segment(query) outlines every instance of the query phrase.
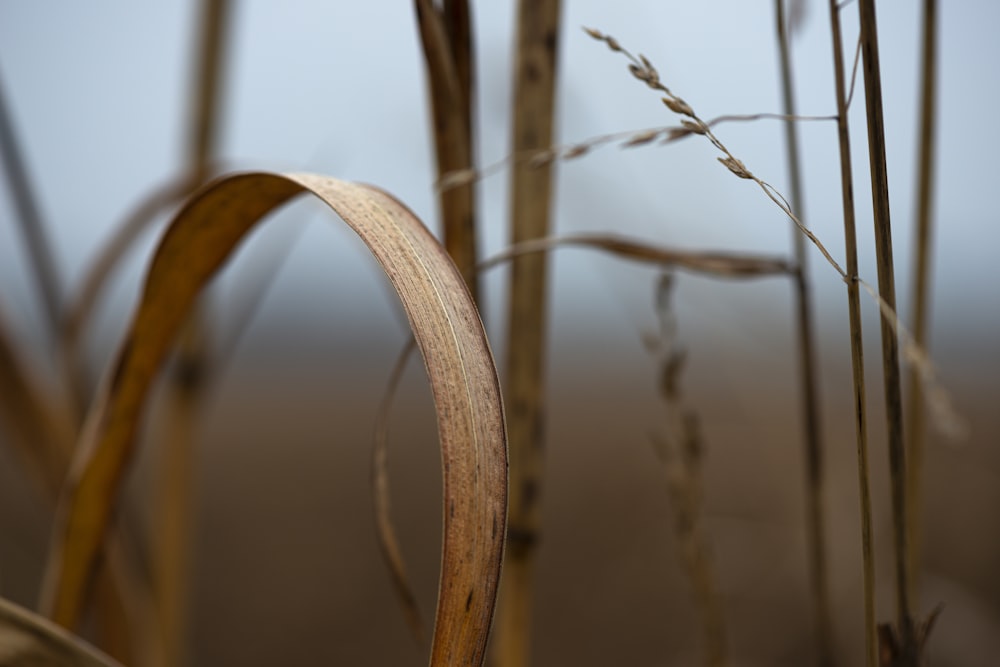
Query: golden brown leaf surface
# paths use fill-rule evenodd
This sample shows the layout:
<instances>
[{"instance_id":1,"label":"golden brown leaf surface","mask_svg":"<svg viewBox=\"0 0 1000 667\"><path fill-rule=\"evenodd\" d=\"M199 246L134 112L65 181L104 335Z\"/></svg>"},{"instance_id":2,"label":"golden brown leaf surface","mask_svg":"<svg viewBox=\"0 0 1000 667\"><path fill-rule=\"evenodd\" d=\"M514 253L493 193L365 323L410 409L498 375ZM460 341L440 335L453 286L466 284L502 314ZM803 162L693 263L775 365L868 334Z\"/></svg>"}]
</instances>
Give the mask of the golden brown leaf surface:
<instances>
[{"instance_id":1,"label":"golden brown leaf surface","mask_svg":"<svg viewBox=\"0 0 1000 667\"><path fill-rule=\"evenodd\" d=\"M244 238L265 215L301 193L310 192L325 202L365 241L399 295L424 358L437 411L444 473L444 533L441 577L431 665L481 665L494 606L505 532L506 492L506 437L496 369L478 314L460 275L442 247L406 207L379 189L320 176L250 173L230 176L208 186L193 197L170 224L150 264L140 305L86 421L57 521L55 539L46 576L44 607L57 623L74 628L84 608L88 588L114 508L149 391L195 299Z\"/></svg>"}]
</instances>

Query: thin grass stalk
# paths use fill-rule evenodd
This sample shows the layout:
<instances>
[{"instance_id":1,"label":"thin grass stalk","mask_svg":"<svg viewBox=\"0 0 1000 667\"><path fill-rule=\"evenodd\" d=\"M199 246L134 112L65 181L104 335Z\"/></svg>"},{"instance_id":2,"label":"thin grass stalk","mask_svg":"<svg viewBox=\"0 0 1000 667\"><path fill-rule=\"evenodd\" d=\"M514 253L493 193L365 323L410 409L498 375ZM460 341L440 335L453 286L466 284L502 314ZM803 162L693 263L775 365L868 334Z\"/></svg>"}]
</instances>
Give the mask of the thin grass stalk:
<instances>
[{"instance_id":1,"label":"thin grass stalk","mask_svg":"<svg viewBox=\"0 0 1000 667\"><path fill-rule=\"evenodd\" d=\"M867 420L862 327L859 286L856 280L847 280L854 397L862 544L865 652L866 667L875 667L877 659L874 546L867 429ZM847 93L845 89L845 71L839 8L836 0L829 0L838 120L837 124L840 155L842 202L844 222L846 265L849 276L858 276L858 267L853 173L850 145Z\"/></svg>"},{"instance_id":2,"label":"thin grass stalk","mask_svg":"<svg viewBox=\"0 0 1000 667\"><path fill-rule=\"evenodd\" d=\"M449 172L474 169L473 110L474 86L473 74L474 68L471 22L467 0L448 0L440 9L430 0L414 0L417 18L427 69L432 111L438 178ZM444 245L460 270L474 298L478 301L478 278L475 269L477 259L475 183L468 183L455 188L438 190Z\"/></svg>"},{"instance_id":3,"label":"thin grass stalk","mask_svg":"<svg viewBox=\"0 0 1000 667\"><path fill-rule=\"evenodd\" d=\"M10 191L17 213L15 218L19 226L28 252L29 264L41 299L46 328L46 336L56 336L60 319L61 300L58 273L51 243L48 238L36 196L6 102L4 87L0 81L0 157L9 182Z\"/></svg>"},{"instance_id":4,"label":"thin grass stalk","mask_svg":"<svg viewBox=\"0 0 1000 667\"><path fill-rule=\"evenodd\" d=\"M544 426L543 409L547 287L547 264L545 254L517 258L512 264L508 315L507 388L506 404L510 455L507 555L502 579L492 658L496 667L518 667L530 663L532 592L540 523L540 500L543 478ZM518 11L518 28L514 91L513 154L552 146L560 7L560 0L520 0ZM519 163L512 168L511 193L511 219L512 243L518 243L548 236L552 185L551 163L534 168Z\"/></svg>"},{"instance_id":5,"label":"thin grass stalk","mask_svg":"<svg viewBox=\"0 0 1000 667\"><path fill-rule=\"evenodd\" d=\"M934 178L937 83L937 0L925 0L923 14L922 80L917 187L917 204L916 263L912 287L913 334L915 343L923 349L927 350L930 301L930 259ZM914 607L919 607L919 574L921 567L923 503L922 484L925 453L926 425L924 410L924 394L921 379L916 370L911 368L907 376L908 399L907 411L908 457L907 480L907 516L910 522L909 580L910 596Z\"/></svg>"},{"instance_id":6,"label":"thin grass stalk","mask_svg":"<svg viewBox=\"0 0 1000 667\"><path fill-rule=\"evenodd\" d=\"M793 228L792 232L793 250L798 269L794 279L802 400L806 472L806 520L814 619L819 665L829 667L833 662L832 639L833 634L830 607L829 584L826 557L826 523L823 499L824 479L817 369L815 362L815 331L808 277L808 256L804 236ZM781 77L783 113L790 118L796 115L795 94L784 0L775 0L777 32ZM796 122L790 119L784 122L789 173L789 205L802 217L804 208L802 191L800 153Z\"/></svg>"},{"instance_id":7,"label":"thin grass stalk","mask_svg":"<svg viewBox=\"0 0 1000 667\"><path fill-rule=\"evenodd\" d=\"M888 318L883 316L881 331L893 526L893 546L895 569L896 641L898 650L893 664L903 667L917 666L920 659L908 590L908 525L906 506L906 471L898 340L898 335ZM896 301L885 140L875 0L859 0L859 8L868 132L879 290L879 296L891 311L896 311Z\"/></svg>"},{"instance_id":8,"label":"thin grass stalk","mask_svg":"<svg viewBox=\"0 0 1000 667\"><path fill-rule=\"evenodd\" d=\"M205 295L196 307L181 336L177 361L171 374L165 414L159 476L157 482L155 505L156 509L157 547L154 561L158 618L162 640L152 663L166 667L185 663L191 539L194 448L199 409L207 385L208 363L206 353L209 330L204 307ZM213 158L217 152L220 89L231 14L230 0L208 0L199 18L200 39L196 45L194 103L189 139L188 172L193 185L200 185L210 177Z\"/></svg>"},{"instance_id":9,"label":"thin grass stalk","mask_svg":"<svg viewBox=\"0 0 1000 667\"><path fill-rule=\"evenodd\" d=\"M48 238L37 201L7 108L2 85L0 88L0 152L10 183L10 187L30 260L29 262L42 302L46 334L52 345L61 344L56 339L60 332L62 300L57 269L51 243ZM110 569L104 568L99 579L99 588L102 593L98 600L99 610L98 641L108 654L124 662L130 662L132 647L128 637L128 619L122 611L131 592L120 589L119 583L113 580ZM53 429L62 428L54 443L58 460L53 460L50 472L56 476L49 488L56 497L73 451L73 429L77 426L83 408L72 394L72 368L64 363L56 369L69 392L61 395L57 392L60 415L53 415L61 421L65 415L67 424L53 425ZM44 442L30 443L38 447L46 447Z\"/></svg>"}]
</instances>

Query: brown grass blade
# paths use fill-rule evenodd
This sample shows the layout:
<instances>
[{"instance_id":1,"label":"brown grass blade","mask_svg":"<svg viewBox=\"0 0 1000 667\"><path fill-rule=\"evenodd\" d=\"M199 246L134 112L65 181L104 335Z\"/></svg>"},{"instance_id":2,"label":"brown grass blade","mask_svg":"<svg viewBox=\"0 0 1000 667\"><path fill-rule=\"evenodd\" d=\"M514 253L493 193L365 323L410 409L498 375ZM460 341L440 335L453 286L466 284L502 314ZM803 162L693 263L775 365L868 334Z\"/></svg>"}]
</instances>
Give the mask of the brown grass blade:
<instances>
[{"instance_id":1,"label":"brown grass blade","mask_svg":"<svg viewBox=\"0 0 1000 667\"><path fill-rule=\"evenodd\" d=\"M320 176L248 173L219 180L196 195L171 223L150 265L140 306L88 417L58 518L45 584L43 606L55 621L71 628L78 623L123 477L148 392L199 292L264 215L305 191L315 194L337 212L368 245L400 297L424 357L437 410L444 471L444 537L441 580L430 664L481 664L492 618L505 534L506 490L505 429L497 376L485 334L464 282L441 246L411 212L391 196L375 188Z\"/></svg>"},{"instance_id":2,"label":"brown grass blade","mask_svg":"<svg viewBox=\"0 0 1000 667\"><path fill-rule=\"evenodd\" d=\"M120 667L118 663L99 652L54 623L0 597L0 665L13 665L56 667Z\"/></svg>"},{"instance_id":3,"label":"brown grass blade","mask_svg":"<svg viewBox=\"0 0 1000 667\"><path fill-rule=\"evenodd\" d=\"M559 248L576 246L605 252L629 261L653 264L717 277L735 279L794 274L793 267L783 258L757 257L741 254L681 251L657 246L618 235L578 234L538 239L517 244L477 264L477 272L485 271L525 255L552 251ZM411 337L397 359L379 410L373 435L373 497L375 508L377 537L407 622L418 641L422 641L422 624L390 512L390 484L388 476L388 462L389 450L388 423L395 395L404 366L414 349L414 342Z\"/></svg>"},{"instance_id":4,"label":"brown grass blade","mask_svg":"<svg viewBox=\"0 0 1000 667\"><path fill-rule=\"evenodd\" d=\"M473 73L471 26L466 2L451 1L441 10L430 0L415 0L416 15L427 69L431 100L438 178L450 172L474 169L472 122ZM474 297L478 299L478 281L475 270L477 256L474 183L466 184L438 192L442 221L444 245L464 277Z\"/></svg>"},{"instance_id":5,"label":"brown grass blade","mask_svg":"<svg viewBox=\"0 0 1000 667\"><path fill-rule=\"evenodd\" d=\"M515 244L479 263L479 270L485 270L526 255L545 252L561 247L575 246L603 251L626 260L673 268L720 278L746 278L793 274L794 268L786 259L778 257L755 256L747 253L707 252L686 251L657 245L615 234L573 234L535 239Z\"/></svg>"}]
</instances>

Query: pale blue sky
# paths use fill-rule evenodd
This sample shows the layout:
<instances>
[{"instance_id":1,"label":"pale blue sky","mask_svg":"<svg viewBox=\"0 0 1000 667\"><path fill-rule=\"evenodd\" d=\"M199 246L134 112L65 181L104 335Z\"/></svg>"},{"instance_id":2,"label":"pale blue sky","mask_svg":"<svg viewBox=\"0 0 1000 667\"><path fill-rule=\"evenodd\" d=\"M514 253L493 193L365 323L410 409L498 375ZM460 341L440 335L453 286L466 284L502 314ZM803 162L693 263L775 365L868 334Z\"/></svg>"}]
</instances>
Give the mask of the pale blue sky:
<instances>
[{"instance_id":1,"label":"pale blue sky","mask_svg":"<svg viewBox=\"0 0 1000 667\"><path fill-rule=\"evenodd\" d=\"M83 3L7 2L0 4L0 74L54 241L64 287L78 277L108 232L142 196L181 166L195 4L104 1ZM377 184L394 192L434 227L435 213L424 77L410 3L381 0L360 3L237 1L221 154L239 166L314 171ZM626 74L624 60L582 34L580 25L596 26L657 63L665 82L706 118L722 114L779 111L772 2L733 0L701 2L566 2L562 39L558 134L563 141L674 122L656 96ZM734 178L714 160L716 151L703 142L623 151L610 147L559 169L557 230L624 231L663 243L783 253L788 246L789 224L752 184ZM1000 62L1000 44L991 33L1000 22L1000 4L986 0L941 4L941 122L939 146L938 245L935 273L940 313L959 306L976 307L986 329L997 334L1000 296L983 285L997 285L995 208L997 123L978 121L998 105L998 80L990 63ZM913 3L882 2L879 10L899 288L905 293L909 263L920 16ZM557 311L570 315L600 309L604 319L646 320L650 274L579 251L567 251L556 262ZM479 49L481 160L487 164L506 155L514 2L475 3ZM842 255L837 154L832 123L815 123L802 127L806 178L806 219L838 258ZM808 15L794 47L801 113L830 114L833 108L828 17L825 2L808 2ZM785 190L781 126L766 122L720 128L719 135L756 174ZM323 225L309 225L292 255L300 277L336 275L337 266L348 279L374 271L373 264L350 247L340 250ZM9 194L0 188L0 298L14 316L30 312L20 240L12 227ZM852 108L863 276L874 282L861 96ZM783 288L764 292L752 307L726 289L719 303L705 297L714 287L693 281L687 298L705 305L706 317L737 318L741 308L786 310ZM504 245L506 173L482 183L485 225L484 250L494 252ZM823 312L841 322L843 291L836 274L813 252L813 273ZM850 54L857 34L857 9L852 4L843 11ZM490 278L490 309L502 303L502 279ZM120 289L120 300L136 287L133 279Z\"/></svg>"}]
</instances>

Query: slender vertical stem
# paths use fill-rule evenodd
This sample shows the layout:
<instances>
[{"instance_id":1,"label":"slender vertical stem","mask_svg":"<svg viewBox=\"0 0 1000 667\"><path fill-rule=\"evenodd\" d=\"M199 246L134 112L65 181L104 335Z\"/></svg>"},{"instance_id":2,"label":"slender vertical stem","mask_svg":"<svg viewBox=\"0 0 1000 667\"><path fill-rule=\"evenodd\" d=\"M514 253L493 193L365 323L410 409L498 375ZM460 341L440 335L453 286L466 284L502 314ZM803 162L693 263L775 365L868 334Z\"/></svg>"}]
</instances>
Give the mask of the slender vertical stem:
<instances>
[{"instance_id":1,"label":"slender vertical stem","mask_svg":"<svg viewBox=\"0 0 1000 667\"><path fill-rule=\"evenodd\" d=\"M497 667L528 665L530 653L530 633L533 577L540 519L540 499L542 483L544 438L543 412L547 274L546 254L515 258L512 266L509 311L509 331L507 361L507 413L510 454L508 534L507 555L501 585L493 657ZM519 9L514 101L513 155L552 146L560 0L520 0ZM526 164L515 164L512 174L511 209L512 243L548 236L552 185L551 165L534 168Z\"/></svg>"},{"instance_id":2,"label":"slender vertical stem","mask_svg":"<svg viewBox=\"0 0 1000 667\"><path fill-rule=\"evenodd\" d=\"M890 321L884 315L881 320L881 331L892 506L897 628L899 644L898 664L902 666L917 665L919 658L908 590L909 578L907 564L908 521L906 514L905 490L906 474L898 340ZM896 303L883 111L875 0L859 0L859 7L868 132L879 290L880 296L890 310L895 311Z\"/></svg>"},{"instance_id":3,"label":"slender vertical stem","mask_svg":"<svg viewBox=\"0 0 1000 667\"><path fill-rule=\"evenodd\" d=\"M796 293L802 397L805 434L807 529L814 611L817 635L819 664L826 667L832 664L832 627L826 559L825 528L825 514L823 504L824 477L817 375L815 363L815 337L808 276L808 265L805 238L796 228L792 234L797 270L795 283ZM796 115L796 110L788 33L783 0L775 0L783 101L783 113L790 117ZM785 121L787 158L790 176L790 206L801 218L803 214L800 156L797 127L794 120Z\"/></svg>"},{"instance_id":4,"label":"slender vertical stem","mask_svg":"<svg viewBox=\"0 0 1000 667\"><path fill-rule=\"evenodd\" d=\"M470 13L467 0L447 0L440 9L430 0L415 0L417 20L426 63L430 93L438 177L451 172L471 169L474 165L474 64ZM444 245L463 276L474 298L478 303L477 248L475 183L468 183L456 187L439 190Z\"/></svg>"},{"instance_id":5,"label":"slender vertical stem","mask_svg":"<svg viewBox=\"0 0 1000 667\"><path fill-rule=\"evenodd\" d=\"M51 243L48 238L35 194L7 105L2 84L0 84L0 158L8 178L11 195L18 213L16 217L28 252L30 266L42 301L48 336L54 336L59 331L60 307L59 281Z\"/></svg>"},{"instance_id":6,"label":"slender vertical stem","mask_svg":"<svg viewBox=\"0 0 1000 667\"><path fill-rule=\"evenodd\" d=\"M877 660L874 565L874 551L867 429L867 420L862 325L859 286L854 277L858 275L858 266L852 160L850 150L850 144L845 71L839 10L837 0L829 0L835 79L835 88L837 107L837 125L840 155L846 262L848 276L853 279L847 281L854 396L862 543L864 602L865 653L866 667L875 667Z\"/></svg>"},{"instance_id":7,"label":"slender vertical stem","mask_svg":"<svg viewBox=\"0 0 1000 667\"><path fill-rule=\"evenodd\" d=\"M158 615L162 637L162 650L154 658L157 664L166 666L184 664L188 592L194 456L193 445L197 419L197 408L204 394L207 372L205 353L208 331L203 309L198 309L182 333L177 362L172 374L164 424L160 473L156 490L157 532L158 541L154 565L157 588ZM230 0L207 0L198 19L200 32L194 65L195 82L188 150L188 171L195 186L203 184L211 174L211 161L217 152L221 84L231 11Z\"/></svg>"},{"instance_id":8,"label":"slender vertical stem","mask_svg":"<svg viewBox=\"0 0 1000 667\"><path fill-rule=\"evenodd\" d=\"M924 0L923 20L922 82L917 189L917 206L916 263L913 288L913 335L915 344L924 350L928 349L930 249L931 245L934 176L937 81L937 0ZM909 439L907 478L907 516L910 522L909 583L912 604L918 605L918 584L921 561L922 518L923 506L921 483L923 474L925 442L924 394L919 373L911 368L908 374L907 432Z\"/></svg>"}]
</instances>

